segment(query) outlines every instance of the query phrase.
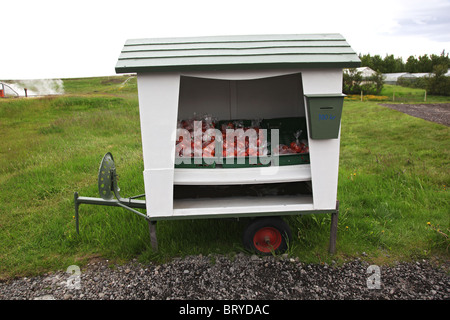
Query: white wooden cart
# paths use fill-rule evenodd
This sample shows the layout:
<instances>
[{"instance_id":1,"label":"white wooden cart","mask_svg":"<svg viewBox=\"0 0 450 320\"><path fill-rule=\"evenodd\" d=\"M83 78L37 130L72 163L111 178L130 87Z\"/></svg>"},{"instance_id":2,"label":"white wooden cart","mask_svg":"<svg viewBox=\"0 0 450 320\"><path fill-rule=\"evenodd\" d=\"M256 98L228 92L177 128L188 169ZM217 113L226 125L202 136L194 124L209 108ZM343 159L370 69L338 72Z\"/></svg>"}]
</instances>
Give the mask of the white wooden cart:
<instances>
[{"instance_id":1,"label":"white wooden cart","mask_svg":"<svg viewBox=\"0 0 450 320\"><path fill-rule=\"evenodd\" d=\"M142 215L149 221L152 244L157 249L155 222L164 219L182 219L232 217L255 217L243 235L246 247L263 253L285 249L290 235L289 227L278 217L293 214L331 213L332 217L330 251L335 252L338 208L337 196L340 138L340 119L343 99L342 88L343 68L359 67L360 59L340 34L308 34L304 35L272 35L228 36L127 40L116 65L116 73L137 73L139 104L144 166L145 200L133 198L122 199L116 190L114 162L109 154L102 163L107 192L99 185L102 199L75 196L77 222L79 204L84 203L122 206ZM304 119L306 126L304 134L309 148L308 163L281 165L230 167L218 165L211 167L180 167L176 165L177 124L180 120L205 113L213 115L217 121L232 121L236 119ZM278 184L290 192L264 192L264 186L276 188ZM259 187L258 196L250 196L242 191ZM301 185L307 185L309 192L291 192ZM145 215L132 208L146 208ZM208 196L198 197L206 191L210 192Z\"/></svg>"}]
</instances>

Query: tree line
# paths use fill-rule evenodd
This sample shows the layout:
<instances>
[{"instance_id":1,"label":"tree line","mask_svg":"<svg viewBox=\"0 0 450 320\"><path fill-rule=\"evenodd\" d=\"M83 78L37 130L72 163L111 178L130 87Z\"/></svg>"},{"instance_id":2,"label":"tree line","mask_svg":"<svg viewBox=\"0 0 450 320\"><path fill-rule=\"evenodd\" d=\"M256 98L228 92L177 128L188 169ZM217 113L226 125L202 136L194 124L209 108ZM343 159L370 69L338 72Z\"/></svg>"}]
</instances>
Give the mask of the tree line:
<instances>
[{"instance_id":1,"label":"tree line","mask_svg":"<svg viewBox=\"0 0 450 320\"><path fill-rule=\"evenodd\" d=\"M449 55L444 49L440 55L432 54L431 55L425 54L418 57L414 56L409 56L405 63L401 57L395 57L391 54L387 54L383 59L380 55L359 54L359 59L360 57L362 67L369 67L373 70L382 73L397 73L401 72L418 73L434 73L436 68L448 69L450 65L450 60Z\"/></svg>"},{"instance_id":2,"label":"tree line","mask_svg":"<svg viewBox=\"0 0 450 320\"><path fill-rule=\"evenodd\" d=\"M387 54L383 59L380 55L371 56L371 54L359 55L362 67L368 67L377 72L373 77L363 79L362 74L355 69L350 69L344 73L343 84L343 92L347 94L356 94L363 92L366 94L372 94L379 95L383 87L383 73L398 73L402 72L417 73L429 73L430 75L426 77L408 78L399 78L397 84L403 86L408 87L425 89L429 94L450 96L450 76L445 76L450 66L450 61L449 54L444 51L439 55L432 54L430 55L425 54L419 57L411 56L404 63L402 58L396 58L392 55Z\"/></svg>"},{"instance_id":3,"label":"tree line","mask_svg":"<svg viewBox=\"0 0 450 320\"><path fill-rule=\"evenodd\" d=\"M374 75L368 78L363 78L362 73L355 68L347 69L343 74L343 93L348 94L359 94L362 92L366 95L379 95L383 87L383 77L382 73L377 71Z\"/></svg>"}]
</instances>

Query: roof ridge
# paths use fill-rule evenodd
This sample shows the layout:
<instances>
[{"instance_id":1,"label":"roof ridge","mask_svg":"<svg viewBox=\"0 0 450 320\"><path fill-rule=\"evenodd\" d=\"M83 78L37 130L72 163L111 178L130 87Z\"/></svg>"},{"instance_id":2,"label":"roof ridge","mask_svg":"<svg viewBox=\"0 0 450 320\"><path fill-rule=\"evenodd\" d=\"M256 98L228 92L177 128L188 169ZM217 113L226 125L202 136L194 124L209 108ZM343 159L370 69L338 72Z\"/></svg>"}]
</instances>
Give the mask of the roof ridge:
<instances>
[{"instance_id":1,"label":"roof ridge","mask_svg":"<svg viewBox=\"0 0 450 320\"><path fill-rule=\"evenodd\" d=\"M328 41L332 40L339 41L346 41L340 33L329 33L327 34L273 34L251 35L230 35L210 36L188 37L178 37L156 38L144 38L128 39L125 45L128 46L139 45L143 43L131 43L133 42L140 42L144 41L150 44L177 44L200 43L216 43L239 42L256 42L279 41ZM308 38L313 37L315 38Z\"/></svg>"},{"instance_id":2,"label":"roof ridge","mask_svg":"<svg viewBox=\"0 0 450 320\"><path fill-rule=\"evenodd\" d=\"M284 34L240 36L214 36L192 37L136 39L127 40L120 54L116 67L116 72L123 73L141 71L186 70L200 69L204 70L229 69L247 67L255 68L262 67L266 68L287 67L311 67L315 66L342 67L353 67L360 66L360 59L346 41L340 34Z\"/></svg>"}]
</instances>

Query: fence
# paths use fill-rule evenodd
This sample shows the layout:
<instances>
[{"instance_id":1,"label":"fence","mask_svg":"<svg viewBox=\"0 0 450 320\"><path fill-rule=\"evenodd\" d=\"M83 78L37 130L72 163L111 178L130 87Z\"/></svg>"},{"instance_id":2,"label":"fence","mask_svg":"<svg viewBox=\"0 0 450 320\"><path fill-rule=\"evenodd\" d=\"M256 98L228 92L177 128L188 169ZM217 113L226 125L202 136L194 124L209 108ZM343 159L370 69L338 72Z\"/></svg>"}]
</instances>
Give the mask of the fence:
<instances>
[{"instance_id":1,"label":"fence","mask_svg":"<svg viewBox=\"0 0 450 320\"><path fill-rule=\"evenodd\" d=\"M427 93L425 89L424 92L411 93L411 92L406 93L400 92L393 92L392 99L391 101L397 101L420 102L426 102L427 98Z\"/></svg>"},{"instance_id":2,"label":"fence","mask_svg":"<svg viewBox=\"0 0 450 320\"><path fill-rule=\"evenodd\" d=\"M347 95L346 100L355 101L381 101L404 102L427 102L427 93L424 89L424 92L413 92L415 93L407 92L394 92L389 95L378 96L374 95L366 95L362 92L358 95Z\"/></svg>"}]
</instances>

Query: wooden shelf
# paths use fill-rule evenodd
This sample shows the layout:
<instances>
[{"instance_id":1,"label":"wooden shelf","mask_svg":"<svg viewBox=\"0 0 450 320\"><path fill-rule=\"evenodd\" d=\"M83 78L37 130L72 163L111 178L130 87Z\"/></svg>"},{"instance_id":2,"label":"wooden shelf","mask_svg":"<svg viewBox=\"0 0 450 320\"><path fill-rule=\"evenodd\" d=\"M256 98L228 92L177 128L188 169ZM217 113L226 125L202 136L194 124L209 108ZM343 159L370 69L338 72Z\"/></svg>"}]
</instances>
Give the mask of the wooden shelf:
<instances>
[{"instance_id":1,"label":"wooden shelf","mask_svg":"<svg viewBox=\"0 0 450 320\"><path fill-rule=\"evenodd\" d=\"M311 171L309 163L304 165L280 166L245 168L215 168L211 169L207 168L198 169L184 168L178 168L174 170L174 185L222 185L245 184L272 183L292 182L301 181L311 181Z\"/></svg>"},{"instance_id":2,"label":"wooden shelf","mask_svg":"<svg viewBox=\"0 0 450 320\"><path fill-rule=\"evenodd\" d=\"M256 213L266 213L271 212L276 213L306 211L313 211L313 200L311 195L281 195L280 196L246 197L205 198L193 199L180 199L174 200L173 207L173 217L206 216L211 215L211 216L219 214L242 215Z\"/></svg>"}]
</instances>

